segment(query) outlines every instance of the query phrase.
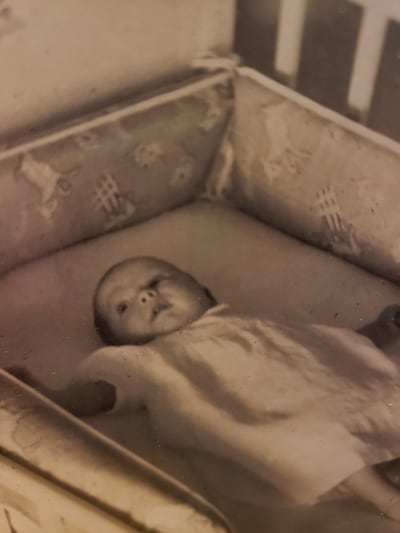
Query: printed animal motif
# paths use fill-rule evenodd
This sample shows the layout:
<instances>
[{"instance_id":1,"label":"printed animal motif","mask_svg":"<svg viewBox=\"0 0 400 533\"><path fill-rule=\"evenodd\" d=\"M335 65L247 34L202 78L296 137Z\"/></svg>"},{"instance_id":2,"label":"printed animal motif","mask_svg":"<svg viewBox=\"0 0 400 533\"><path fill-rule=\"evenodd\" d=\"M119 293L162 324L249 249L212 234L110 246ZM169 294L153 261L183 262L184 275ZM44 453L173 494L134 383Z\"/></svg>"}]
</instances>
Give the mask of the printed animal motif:
<instances>
[{"instance_id":1,"label":"printed animal motif","mask_svg":"<svg viewBox=\"0 0 400 533\"><path fill-rule=\"evenodd\" d=\"M331 247L333 251L339 255L352 257L361 255L362 249L357 241L353 227L344 221L342 215L340 207L335 192L328 186L321 189L317 194L317 209L321 217L328 232Z\"/></svg>"},{"instance_id":2,"label":"printed animal motif","mask_svg":"<svg viewBox=\"0 0 400 533\"><path fill-rule=\"evenodd\" d=\"M71 187L69 181L56 171L47 163L36 160L31 153L26 153L23 157L20 166L18 170L20 175L27 181L36 188L40 195L40 201L39 210L45 219L49 220L58 206L59 195L68 195L71 191Z\"/></svg>"},{"instance_id":3,"label":"printed animal motif","mask_svg":"<svg viewBox=\"0 0 400 533\"><path fill-rule=\"evenodd\" d=\"M290 137L290 133L288 123L288 118L293 112L291 105L286 102L279 103L265 107L261 110L263 117L264 127L267 134L269 147L266 157L262 159L261 163L268 179L273 182L284 171L294 174L298 174L301 170L303 162L309 158L310 154L308 151L295 146Z\"/></svg>"},{"instance_id":4,"label":"printed animal motif","mask_svg":"<svg viewBox=\"0 0 400 533\"><path fill-rule=\"evenodd\" d=\"M118 184L114 177L111 173L105 172L98 182L98 184L95 190L95 206L96 210L102 211L106 217L104 228L108 230L120 225L132 216L136 212L136 207L126 195L121 194Z\"/></svg>"}]
</instances>

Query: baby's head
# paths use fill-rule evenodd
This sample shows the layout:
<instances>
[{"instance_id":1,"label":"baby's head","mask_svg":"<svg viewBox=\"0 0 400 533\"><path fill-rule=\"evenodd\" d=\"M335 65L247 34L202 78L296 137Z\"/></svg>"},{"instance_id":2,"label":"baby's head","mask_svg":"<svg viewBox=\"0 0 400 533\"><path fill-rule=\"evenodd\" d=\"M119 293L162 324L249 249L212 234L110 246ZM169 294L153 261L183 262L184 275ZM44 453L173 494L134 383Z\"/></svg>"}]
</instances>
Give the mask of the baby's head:
<instances>
[{"instance_id":1,"label":"baby's head","mask_svg":"<svg viewBox=\"0 0 400 533\"><path fill-rule=\"evenodd\" d=\"M93 302L96 328L101 338L108 344L118 345L127 344L143 344L152 340L159 336L178 330L194 321L217 303L208 290L201 286L194 278L165 261L148 257L139 257L126 260L115 265L104 274L97 286Z\"/></svg>"}]
</instances>

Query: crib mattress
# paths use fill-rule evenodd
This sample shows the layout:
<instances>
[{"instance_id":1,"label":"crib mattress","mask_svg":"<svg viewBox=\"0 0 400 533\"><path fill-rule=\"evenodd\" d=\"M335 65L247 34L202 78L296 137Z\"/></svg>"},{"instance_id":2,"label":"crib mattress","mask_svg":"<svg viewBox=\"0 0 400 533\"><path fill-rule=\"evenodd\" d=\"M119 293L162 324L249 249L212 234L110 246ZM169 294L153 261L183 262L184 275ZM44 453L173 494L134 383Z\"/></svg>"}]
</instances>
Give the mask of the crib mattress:
<instances>
[{"instance_id":1,"label":"crib mattress","mask_svg":"<svg viewBox=\"0 0 400 533\"><path fill-rule=\"evenodd\" d=\"M219 301L228 303L237 310L254 313L268 313L275 319L293 318L353 328L357 328L375 317L383 307L400 301L400 288L367 272L279 232L229 207L205 202L197 202L164 214L139 225L80 244L14 270L0 280L2 350L0 354L0 365L23 364L52 386L58 386L67 381L74 367L91 351L101 346L92 325L91 300L97 280L110 265L131 255L153 255L174 263L191 273L212 291ZM361 505L337 504L308 511L283 511L278 508L253 507L263 503L263 488L229 465L218 465L211 458L181 454L160 445L144 413L111 418L97 417L88 422L114 439L165 470L221 506L242 532L264 530L270 524L274 532L309 531L312 523L320 533L333 531L331 519L325 520L334 513L341 525L341 531L362 531L394 532L392 525ZM244 501L251 500L252 506L232 504L238 497Z\"/></svg>"}]
</instances>

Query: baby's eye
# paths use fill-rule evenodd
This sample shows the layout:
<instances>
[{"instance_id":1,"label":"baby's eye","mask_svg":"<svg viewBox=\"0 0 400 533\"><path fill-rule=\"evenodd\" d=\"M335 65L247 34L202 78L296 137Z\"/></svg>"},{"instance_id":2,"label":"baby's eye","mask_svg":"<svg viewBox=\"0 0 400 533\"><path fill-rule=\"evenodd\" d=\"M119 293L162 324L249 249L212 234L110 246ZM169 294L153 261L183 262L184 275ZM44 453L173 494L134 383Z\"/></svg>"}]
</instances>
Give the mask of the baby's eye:
<instances>
[{"instance_id":1,"label":"baby's eye","mask_svg":"<svg viewBox=\"0 0 400 533\"><path fill-rule=\"evenodd\" d=\"M125 302L122 302L117 305L117 313L121 315L127 310L128 306Z\"/></svg>"},{"instance_id":2,"label":"baby's eye","mask_svg":"<svg viewBox=\"0 0 400 533\"><path fill-rule=\"evenodd\" d=\"M151 281L148 286L149 289L156 289L160 282L161 282L161 278L158 277Z\"/></svg>"}]
</instances>

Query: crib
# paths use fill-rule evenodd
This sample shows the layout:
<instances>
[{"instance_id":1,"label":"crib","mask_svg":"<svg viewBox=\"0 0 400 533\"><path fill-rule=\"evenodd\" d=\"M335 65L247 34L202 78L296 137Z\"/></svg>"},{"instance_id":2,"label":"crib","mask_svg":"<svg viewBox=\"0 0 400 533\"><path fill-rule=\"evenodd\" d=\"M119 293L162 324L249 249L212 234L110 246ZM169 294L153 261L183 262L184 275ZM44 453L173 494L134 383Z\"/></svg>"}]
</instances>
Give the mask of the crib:
<instances>
[{"instance_id":1,"label":"crib","mask_svg":"<svg viewBox=\"0 0 400 533\"><path fill-rule=\"evenodd\" d=\"M35 54L43 53L48 70L46 81L33 77L30 89L38 104L32 106L21 85L26 73L7 79L0 90L2 119L0 163L0 254L1 336L0 367L23 364L52 386L65 384L78 362L101 345L92 325L91 297L99 276L114 262L133 255L153 255L171 261L203 281L219 299L243 311L355 328L373 319L384 306L400 301L400 246L397 202L400 149L398 143L365 127L388 20L399 18L398 2L390 1L376 3L353 0L364 8L347 102L353 121L295 92L306 1L281 0L274 70L281 83L239 63L232 53L236 5L230 0L182 1L118 1L117 15L106 22L95 14L107 9L106 2L90 2L81 12L77 2L69 2L69 11L60 11L42 0L35 9L23 1L2 8L0 57L6 57L15 42L31 45ZM322 503L312 509L283 505L272 489L234 466L197 451L177 451L160 441L145 412L78 420L1 370L0 429L0 530L12 533L90 531L217 532L225 531L287 533L305 531L394 532L398 527L355 500ZM59 58L76 42L64 43L57 35L79 13L76 41L84 42L84 53L65 69ZM110 26L121 34L121 43L110 51L102 66L93 66L104 30ZM140 57L120 53L132 44L146 51L146 69ZM87 40L87 22L93 21L93 39ZM72 68L83 68L82 77L74 78ZM21 65L28 58L19 50ZM38 32L48 37L35 42Z\"/></svg>"}]
</instances>

